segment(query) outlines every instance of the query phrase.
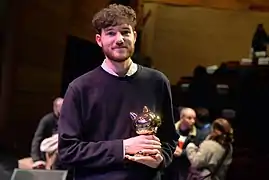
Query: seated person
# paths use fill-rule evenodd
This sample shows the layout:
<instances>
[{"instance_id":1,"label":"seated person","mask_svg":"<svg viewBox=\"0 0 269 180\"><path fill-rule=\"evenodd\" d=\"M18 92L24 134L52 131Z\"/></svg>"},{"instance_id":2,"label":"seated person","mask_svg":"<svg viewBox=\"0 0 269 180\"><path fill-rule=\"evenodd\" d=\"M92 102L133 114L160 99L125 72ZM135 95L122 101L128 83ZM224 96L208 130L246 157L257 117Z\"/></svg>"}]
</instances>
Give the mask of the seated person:
<instances>
[{"instance_id":1,"label":"seated person","mask_svg":"<svg viewBox=\"0 0 269 180\"><path fill-rule=\"evenodd\" d=\"M180 111L180 119L177 123L176 121L175 127L178 132L180 135L180 137L178 141L178 147L177 145L176 150L174 153L174 158L172 162L169 166L165 171L163 176L164 180L185 180L187 177L190 164L186 155L185 150L186 146L191 142L193 142L198 145L205 139L201 140L199 132L195 126L196 118L196 114L194 110L190 108L182 108Z\"/></svg>"},{"instance_id":2,"label":"seated person","mask_svg":"<svg viewBox=\"0 0 269 180\"><path fill-rule=\"evenodd\" d=\"M44 152L41 152L40 147L43 140L50 137L55 134L57 134L57 125L58 119L60 115L60 111L62 106L63 100L62 98L56 98L53 103L53 112L50 113L44 116L40 121L34 136L33 141L32 139L31 155L33 162L32 168L37 169L42 169L46 168L46 156Z\"/></svg>"},{"instance_id":3,"label":"seated person","mask_svg":"<svg viewBox=\"0 0 269 180\"><path fill-rule=\"evenodd\" d=\"M225 119L218 119L213 122L211 131L207 138L198 147L193 143L189 143L186 148L186 153L191 165L188 179L193 179L195 175L195 177L206 177L205 180L224 180L227 172L228 168L232 161L232 156L233 148L232 150L233 134L233 130L229 122Z\"/></svg>"}]
</instances>

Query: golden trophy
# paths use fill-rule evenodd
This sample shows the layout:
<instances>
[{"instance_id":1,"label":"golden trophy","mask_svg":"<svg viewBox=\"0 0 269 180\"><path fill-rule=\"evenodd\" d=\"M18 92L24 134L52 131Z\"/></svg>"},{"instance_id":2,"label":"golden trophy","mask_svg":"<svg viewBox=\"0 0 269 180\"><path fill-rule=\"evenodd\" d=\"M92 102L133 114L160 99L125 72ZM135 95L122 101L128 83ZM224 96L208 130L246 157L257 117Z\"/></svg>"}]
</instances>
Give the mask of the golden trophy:
<instances>
[{"instance_id":1,"label":"golden trophy","mask_svg":"<svg viewBox=\"0 0 269 180\"><path fill-rule=\"evenodd\" d=\"M135 112L130 112L131 119L133 120L137 135L153 135L157 133L158 128L161 124L161 120L160 116L151 111L147 106L144 106L142 113L138 114L134 113ZM140 152L139 152L135 155L147 155Z\"/></svg>"}]
</instances>

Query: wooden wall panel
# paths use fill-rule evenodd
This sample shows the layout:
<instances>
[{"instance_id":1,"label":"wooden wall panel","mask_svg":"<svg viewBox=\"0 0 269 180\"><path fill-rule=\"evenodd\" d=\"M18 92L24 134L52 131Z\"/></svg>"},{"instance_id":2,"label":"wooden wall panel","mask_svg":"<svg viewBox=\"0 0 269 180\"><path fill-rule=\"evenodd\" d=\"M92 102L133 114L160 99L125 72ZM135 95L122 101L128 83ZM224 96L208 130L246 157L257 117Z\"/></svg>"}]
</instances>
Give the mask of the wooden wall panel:
<instances>
[{"instance_id":1,"label":"wooden wall panel","mask_svg":"<svg viewBox=\"0 0 269 180\"><path fill-rule=\"evenodd\" d=\"M101 8L105 7L109 4L111 0L101 0L95 1L85 0L81 0L79 1L74 1L72 15L70 20L69 33L70 34L74 36L76 36L80 38L86 39L94 43L95 43L95 35L96 33L92 26L92 19L95 13L99 11ZM137 7L133 7L133 8L138 10L138 14L139 12L139 8L137 8L141 5L142 1L143 0L132 0L131 2L131 6L139 6Z\"/></svg>"},{"instance_id":2,"label":"wooden wall panel","mask_svg":"<svg viewBox=\"0 0 269 180\"><path fill-rule=\"evenodd\" d=\"M248 11L223 10L200 7L187 7L163 5L155 3L146 3L145 6L147 10L151 9L153 11L152 16L149 21L144 30L143 43L146 44L145 53L151 57L152 57L155 67L163 72L169 77L170 81L174 84L178 81L180 77L191 75L194 68L199 64L207 66L212 65L219 65L223 62L233 60L238 61L244 58L248 58L250 50L252 37L258 23L263 23L267 33L269 29L269 13L265 13Z\"/></svg>"},{"instance_id":3,"label":"wooden wall panel","mask_svg":"<svg viewBox=\"0 0 269 180\"><path fill-rule=\"evenodd\" d=\"M72 14L70 21L69 27L69 31L68 33L74 36L85 39L92 41L90 42L95 42L95 32L92 26L92 19L95 13L101 9L109 4L110 0L88 1L90 0L81 0L79 1L75 1L73 5L73 9Z\"/></svg>"},{"instance_id":4,"label":"wooden wall panel","mask_svg":"<svg viewBox=\"0 0 269 180\"><path fill-rule=\"evenodd\" d=\"M8 3L8 8L6 14L6 21L4 24L3 39L2 43L3 43L2 53L0 64L1 62L1 84L0 107L0 136L4 137L9 135L9 138L0 138L0 144L5 147L10 148L13 144L13 139L12 132L8 126L10 119L10 115L12 112L11 108L13 104L12 100L13 98L14 86L16 77L15 66L16 68L15 58L16 54L15 49L16 49L15 44L16 38L18 37L16 33L19 26L18 25L19 19L22 11L20 7L22 1L10 0Z\"/></svg>"},{"instance_id":5,"label":"wooden wall panel","mask_svg":"<svg viewBox=\"0 0 269 180\"><path fill-rule=\"evenodd\" d=\"M158 3L172 5L187 6L185 5L190 6L194 6L195 4L195 6L199 5L199 7L202 3L201 1L203 0L144 0L144 3Z\"/></svg>"},{"instance_id":6,"label":"wooden wall panel","mask_svg":"<svg viewBox=\"0 0 269 180\"><path fill-rule=\"evenodd\" d=\"M17 76L19 77L19 81L17 83L17 88L15 88L19 91L31 92L43 94L50 94L54 97L58 95L59 87L60 82L58 76L59 78L59 71L54 70L50 70L45 67L38 66L24 65L26 66L22 66L18 67L17 72ZM51 109L51 106L49 106L49 109ZM55 94L53 93L51 92L55 92ZM51 105L51 104L52 103L48 104Z\"/></svg>"},{"instance_id":7,"label":"wooden wall panel","mask_svg":"<svg viewBox=\"0 0 269 180\"><path fill-rule=\"evenodd\" d=\"M246 10L265 11L269 11L269 1L267 0L144 0L145 3L153 3L151 2L158 3L167 4L171 5L184 6L199 6L212 8L229 9Z\"/></svg>"},{"instance_id":8,"label":"wooden wall panel","mask_svg":"<svg viewBox=\"0 0 269 180\"><path fill-rule=\"evenodd\" d=\"M4 124L5 133L9 138L9 143L15 143L19 154L29 154L30 145L32 136L41 117L52 110L52 99L60 94L62 67L65 50L65 44L72 7L73 0L62 0L57 1L51 0L24 0L26 1L13 0L14 7L10 13L16 15L13 20L13 26L8 30L13 32L13 36L11 45L7 51L10 51L10 55L5 61L12 65L6 66L7 70L13 74L6 75L6 79L11 83L6 84L2 82L1 87L9 91L9 96L3 101L1 97L1 105L5 105L9 104L9 107L5 110L7 115L5 119L1 119L1 123Z\"/></svg>"}]
</instances>

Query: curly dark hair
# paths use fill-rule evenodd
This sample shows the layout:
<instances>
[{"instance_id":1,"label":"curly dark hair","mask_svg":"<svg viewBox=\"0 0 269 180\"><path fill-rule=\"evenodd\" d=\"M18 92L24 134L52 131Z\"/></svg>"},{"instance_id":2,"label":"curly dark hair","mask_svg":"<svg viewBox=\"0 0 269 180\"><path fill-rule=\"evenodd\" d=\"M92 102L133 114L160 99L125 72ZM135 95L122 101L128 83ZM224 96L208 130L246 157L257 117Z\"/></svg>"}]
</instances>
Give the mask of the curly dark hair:
<instances>
[{"instance_id":1,"label":"curly dark hair","mask_svg":"<svg viewBox=\"0 0 269 180\"><path fill-rule=\"evenodd\" d=\"M118 4L110 4L109 6L96 13L93 18L92 22L93 26L97 32L98 33L100 34L102 29L112 26L115 26L125 24L132 25L130 26L134 29L136 25L136 14L134 10L131 7Z\"/></svg>"}]
</instances>

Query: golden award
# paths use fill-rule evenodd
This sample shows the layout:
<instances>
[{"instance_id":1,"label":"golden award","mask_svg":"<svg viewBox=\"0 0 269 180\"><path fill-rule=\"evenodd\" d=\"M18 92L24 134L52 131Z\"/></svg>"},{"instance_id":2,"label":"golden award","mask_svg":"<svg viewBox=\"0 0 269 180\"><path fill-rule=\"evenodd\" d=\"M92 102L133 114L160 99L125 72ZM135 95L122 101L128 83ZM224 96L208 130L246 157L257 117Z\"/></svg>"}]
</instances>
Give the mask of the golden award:
<instances>
[{"instance_id":1,"label":"golden award","mask_svg":"<svg viewBox=\"0 0 269 180\"><path fill-rule=\"evenodd\" d=\"M133 112L130 112L131 119L133 120L137 135L153 135L157 133L157 130L158 128L161 124L161 120L160 116L151 111L147 106L144 106L142 113L137 114ZM140 152L139 152L135 155L147 155Z\"/></svg>"}]
</instances>

